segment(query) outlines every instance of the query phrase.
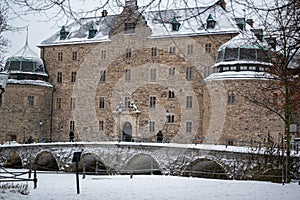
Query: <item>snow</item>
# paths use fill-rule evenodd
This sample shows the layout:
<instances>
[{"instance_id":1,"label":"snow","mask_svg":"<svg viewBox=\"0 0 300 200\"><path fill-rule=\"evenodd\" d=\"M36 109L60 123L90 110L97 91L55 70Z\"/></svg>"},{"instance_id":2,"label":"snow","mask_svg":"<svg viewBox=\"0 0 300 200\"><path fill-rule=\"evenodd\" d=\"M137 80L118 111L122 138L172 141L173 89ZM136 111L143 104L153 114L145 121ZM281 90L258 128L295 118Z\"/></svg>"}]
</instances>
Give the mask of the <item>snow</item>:
<instances>
[{"instance_id":1,"label":"snow","mask_svg":"<svg viewBox=\"0 0 300 200\"><path fill-rule=\"evenodd\" d=\"M274 79L275 77L265 72L244 71L238 71L240 72L232 71L226 71L228 72L214 73L210 75L204 79L205 81L222 80L239 80L237 79L243 80L252 79L263 80L267 80Z\"/></svg>"},{"instance_id":2,"label":"snow","mask_svg":"<svg viewBox=\"0 0 300 200\"><path fill-rule=\"evenodd\" d=\"M54 87L48 82L47 82L40 80L20 80L12 79L8 79L7 83L11 84L15 84L30 85L42 86L49 87Z\"/></svg>"},{"instance_id":3,"label":"snow","mask_svg":"<svg viewBox=\"0 0 300 200\"><path fill-rule=\"evenodd\" d=\"M55 174L37 173L38 184L36 189L33 189L33 183L29 181L29 195L24 195L8 192L0 193L0 199L21 200L29 199L34 200L62 199L66 200L87 199L99 199L104 200L121 199L126 200L137 199L150 200L154 199L161 200L180 200L187 199L191 200L202 199L220 199L224 200L241 199L247 200L258 199L266 199L281 200L283 199L296 200L300 199L300 186L296 183L284 184L286 185L268 182L225 180L206 179L198 178L167 176L145 175L133 175L132 180L129 175L103 176L87 175L85 179L82 179L82 175L79 176L80 188L80 195L76 191L76 178L75 174Z\"/></svg>"}]
</instances>

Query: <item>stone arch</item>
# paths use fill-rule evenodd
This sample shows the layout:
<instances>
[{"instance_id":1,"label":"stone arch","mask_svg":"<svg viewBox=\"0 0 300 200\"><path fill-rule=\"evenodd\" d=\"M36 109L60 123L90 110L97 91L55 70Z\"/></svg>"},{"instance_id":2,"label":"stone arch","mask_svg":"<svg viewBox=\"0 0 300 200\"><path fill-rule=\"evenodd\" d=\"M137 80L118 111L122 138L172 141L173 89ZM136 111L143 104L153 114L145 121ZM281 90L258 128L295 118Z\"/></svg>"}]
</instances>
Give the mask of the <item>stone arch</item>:
<instances>
[{"instance_id":1,"label":"stone arch","mask_svg":"<svg viewBox=\"0 0 300 200\"><path fill-rule=\"evenodd\" d=\"M10 153L6 159L4 166L4 167L11 168L22 168L23 166L21 157L17 151L14 151Z\"/></svg>"},{"instance_id":2,"label":"stone arch","mask_svg":"<svg viewBox=\"0 0 300 200\"><path fill-rule=\"evenodd\" d=\"M202 158L198 158L191 162L190 162L188 166L186 166L183 172L184 177L185 176L189 176L203 178L223 179L228 179L228 174L226 168L221 165L217 160L208 157L204 157Z\"/></svg>"},{"instance_id":3,"label":"stone arch","mask_svg":"<svg viewBox=\"0 0 300 200\"><path fill-rule=\"evenodd\" d=\"M162 174L161 171L159 164L152 156L144 153L139 153L134 155L130 158L128 160L124 166L121 171L124 173L129 173L133 172L133 174L151 174L151 173L159 175Z\"/></svg>"},{"instance_id":4,"label":"stone arch","mask_svg":"<svg viewBox=\"0 0 300 200\"><path fill-rule=\"evenodd\" d=\"M85 167L85 172L89 174L95 174L106 175L110 174L113 170L108 167L102 162L98 156L92 153L87 153L82 155L78 164L78 167L79 171L83 172L83 168Z\"/></svg>"},{"instance_id":5,"label":"stone arch","mask_svg":"<svg viewBox=\"0 0 300 200\"><path fill-rule=\"evenodd\" d=\"M56 159L51 152L45 151L43 151L39 153L36 155L33 165L34 164L38 170L45 171L55 171L59 170L59 166L57 161Z\"/></svg>"}]
</instances>

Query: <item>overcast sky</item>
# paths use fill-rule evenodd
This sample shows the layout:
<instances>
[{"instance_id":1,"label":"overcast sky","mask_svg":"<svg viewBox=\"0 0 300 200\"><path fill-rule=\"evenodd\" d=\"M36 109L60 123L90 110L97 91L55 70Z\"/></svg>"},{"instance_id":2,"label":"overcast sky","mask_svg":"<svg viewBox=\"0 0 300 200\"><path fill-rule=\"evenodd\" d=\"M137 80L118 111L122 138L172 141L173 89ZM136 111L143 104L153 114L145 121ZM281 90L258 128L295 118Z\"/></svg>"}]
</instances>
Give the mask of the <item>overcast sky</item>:
<instances>
[{"instance_id":1,"label":"overcast sky","mask_svg":"<svg viewBox=\"0 0 300 200\"><path fill-rule=\"evenodd\" d=\"M26 26L28 26L29 30L28 36L30 49L33 49L39 56L39 49L37 45L58 31L59 31L61 26L66 22L62 20L60 21L56 22L42 15L35 14L37 15L30 15L26 16L22 15L23 19L17 18L9 19L8 23L15 27L25 27L21 30L16 32L10 32L3 34L11 41L9 49L8 47L8 52L5 57L13 56L19 50L24 46L26 39ZM198 6L210 5L218 0L188 0L194 3L189 4L189 8L195 6L195 1ZM87 1L86 0L84 5L88 8L93 8L95 4L98 0L91 0ZM172 6L180 7L179 3L183 1L174 0L177 3L170 3L171 0L164 0L164 2L168 2L168 9ZM76 8L83 8L83 0L73 0ZM138 0L138 4L139 6L147 4L151 0ZM109 11L109 14L112 14L112 12L118 13L122 9L118 9L120 10ZM9 18L12 18L13 15L9 15ZM125 2L125 0L119 0L121 2ZM15 10L22 9L16 7ZM118 0L109 0L112 1L118 1ZM111 9L108 6L107 10ZM228 3L227 5L228 9L229 7ZM53 13L50 10L49 13ZM228 2L230 0L225 0Z\"/></svg>"}]
</instances>

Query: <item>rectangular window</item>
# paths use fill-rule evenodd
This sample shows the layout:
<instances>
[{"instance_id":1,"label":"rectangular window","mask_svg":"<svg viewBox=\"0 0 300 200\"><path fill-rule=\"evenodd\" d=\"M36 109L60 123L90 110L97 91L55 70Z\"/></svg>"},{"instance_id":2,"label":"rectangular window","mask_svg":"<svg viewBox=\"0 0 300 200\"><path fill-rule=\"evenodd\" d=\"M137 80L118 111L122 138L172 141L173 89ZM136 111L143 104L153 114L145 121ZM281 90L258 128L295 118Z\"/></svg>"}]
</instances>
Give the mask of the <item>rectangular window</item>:
<instances>
[{"instance_id":1,"label":"rectangular window","mask_svg":"<svg viewBox=\"0 0 300 200\"><path fill-rule=\"evenodd\" d=\"M34 106L34 96L28 96L27 100L29 108L30 107Z\"/></svg>"},{"instance_id":2,"label":"rectangular window","mask_svg":"<svg viewBox=\"0 0 300 200\"><path fill-rule=\"evenodd\" d=\"M125 109L129 109L130 107L130 97L125 97Z\"/></svg>"},{"instance_id":3,"label":"rectangular window","mask_svg":"<svg viewBox=\"0 0 300 200\"><path fill-rule=\"evenodd\" d=\"M230 70L235 71L236 70L236 66L232 66L231 65Z\"/></svg>"},{"instance_id":4,"label":"rectangular window","mask_svg":"<svg viewBox=\"0 0 300 200\"><path fill-rule=\"evenodd\" d=\"M100 97L99 102L99 108L101 108L101 109L105 108L105 98L104 97Z\"/></svg>"},{"instance_id":5,"label":"rectangular window","mask_svg":"<svg viewBox=\"0 0 300 200\"><path fill-rule=\"evenodd\" d=\"M235 97L235 92L233 91L229 91L228 94L228 104L235 104L235 99L236 95Z\"/></svg>"},{"instance_id":6,"label":"rectangular window","mask_svg":"<svg viewBox=\"0 0 300 200\"><path fill-rule=\"evenodd\" d=\"M150 121L149 127L149 131L150 133L154 133L155 131L155 121Z\"/></svg>"},{"instance_id":7,"label":"rectangular window","mask_svg":"<svg viewBox=\"0 0 300 200\"><path fill-rule=\"evenodd\" d=\"M101 70L100 73L100 82L105 82L106 80L106 70Z\"/></svg>"},{"instance_id":8,"label":"rectangular window","mask_svg":"<svg viewBox=\"0 0 300 200\"><path fill-rule=\"evenodd\" d=\"M75 61L77 60L77 51L73 51L72 54L72 60Z\"/></svg>"},{"instance_id":9,"label":"rectangular window","mask_svg":"<svg viewBox=\"0 0 300 200\"><path fill-rule=\"evenodd\" d=\"M76 80L76 72L72 72L71 75L71 83L74 83Z\"/></svg>"},{"instance_id":10,"label":"rectangular window","mask_svg":"<svg viewBox=\"0 0 300 200\"><path fill-rule=\"evenodd\" d=\"M176 52L176 47L170 47L169 50L169 54L175 54Z\"/></svg>"},{"instance_id":11,"label":"rectangular window","mask_svg":"<svg viewBox=\"0 0 300 200\"><path fill-rule=\"evenodd\" d=\"M70 131L73 131L74 133L75 127L75 121L71 120L70 123Z\"/></svg>"},{"instance_id":12,"label":"rectangular window","mask_svg":"<svg viewBox=\"0 0 300 200\"><path fill-rule=\"evenodd\" d=\"M128 82L131 80L131 73L130 69L126 69L125 72L125 81Z\"/></svg>"},{"instance_id":13,"label":"rectangular window","mask_svg":"<svg viewBox=\"0 0 300 200\"><path fill-rule=\"evenodd\" d=\"M192 55L194 52L194 46L190 44L187 46L187 53L188 55Z\"/></svg>"},{"instance_id":14,"label":"rectangular window","mask_svg":"<svg viewBox=\"0 0 300 200\"><path fill-rule=\"evenodd\" d=\"M107 55L106 50L101 50L101 58L102 60L106 60Z\"/></svg>"},{"instance_id":15,"label":"rectangular window","mask_svg":"<svg viewBox=\"0 0 300 200\"><path fill-rule=\"evenodd\" d=\"M174 99L175 97L174 91L171 91L170 89L168 97L170 99Z\"/></svg>"},{"instance_id":16,"label":"rectangular window","mask_svg":"<svg viewBox=\"0 0 300 200\"><path fill-rule=\"evenodd\" d=\"M193 101L192 96L187 96L186 99L186 108L192 108L192 105Z\"/></svg>"},{"instance_id":17,"label":"rectangular window","mask_svg":"<svg viewBox=\"0 0 300 200\"><path fill-rule=\"evenodd\" d=\"M249 68L246 66L240 66L240 70L247 70Z\"/></svg>"},{"instance_id":18,"label":"rectangular window","mask_svg":"<svg viewBox=\"0 0 300 200\"><path fill-rule=\"evenodd\" d=\"M61 61L59 62L63 61L63 52L58 52L58 61Z\"/></svg>"},{"instance_id":19,"label":"rectangular window","mask_svg":"<svg viewBox=\"0 0 300 200\"><path fill-rule=\"evenodd\" d=\"M62 98L58 97L56 100L56 109L61 109L62 107Z\"/></svg>"},{"instance_id":20,"label":"rectangular window","mask_svg":"<svg viewBox=\"0 0 300 200\"><path fill-rule=\"evenodd\" d=\"M256 71L256 67L252 66L249 66L249 70L254 71Z\"/></svg>"},{"instance_id":21,"label":"rectangular window","mask_svg":"<svg viewBox=\"0 0 300 200\"><path fill-rule=\"evenodd\" d=\"M186 133L192 133L192 122L191 121L187 121L186 124Z\"/></svg>"},{"instance_id":22,"label":"rectangular window","mask_svg":"<svg viewBox=\"0 0 300 200\"><path fill-rule=\"evenodd\" d=\"M62 72L58 72L57 75L57 83L62 83Z\"/></svg>"},{"instance_id":23,"label":"rectangular window","mask_svg":"<svg viewBox=\"0 0 300 200\"><path fill-rule=\"evenodd\" d=\"M131 48L127 48L126 51L126 56L127 60L129 57L130 59L132 55L131 52Z\"/></svg>"},{"instance_id":24,"label":"rectangular window","mask_svg":"<svg viewBox=\"0 0 300 200\"><path fill-rule=\"evenodd\" d=\"M135 23L125 23L124 29L124 33L126 34L130 34L135 33L135 25L136 27Z\"/></svg>"},{"instance_id":25,"label":"rectangular window","mask_svg":"<svg viewBox=\"0 0 300 200\"><path fill-rule=\"evenodd\" d=\"M174 123L174 115L171 115L167 116L167 119L168 123Z\"/></svg>"},{"instance_id":26,"label":"rectangular window","mask_svg":"<svg viewBox=\"0 0 300 200\"><path fill-rule=\"evenodd\" d=\"M188 80L192 80L192 67L187 67L186 72L186 79Z\"/></svg>"},{"instance_id":27,"label":"rectangular window","mask_svg":"<svg viewBox=\"0 0 300 200\"><path fill-rule=\"evenodd\" d=\"M169 68L169 76L174 76L175 74L175 68Z\"/></svg>"},{"instance_id":28,"label":"rectangular window","mask_svg":"<svg viewBox=\"0 0 300 200\"><path fill-rule=\"evenodd\" d=\"M150 69L150 81L156 81L156 70L157 69L154 68Z\"/></svg>"},{"instance_id":29,"label":"rectangular window","mask_svg":"<svg viewBox=\"0 0 300 200\"><path fill-rule=\"evenodd\" d=\"M99 131L102 132L104 131L104 121L99 121Z\"/></svg>"},{"instance_id":30,"label":"rectangular window","mask_svg":"<svg viewBox=\"0 0 300 200\"><path fill-rule=\"evenodd\" d=\"M156 106L156 97L154 96L150 96L150 108L155 108Z\"/></svg>"},{"instance_id":31,"label":"rectangular window","mask_svg":"<svg viewBox=\"0 0 300 200\"><path fill-rule=\"evenodd\" d=\"M75 109L75 98L71 98L70 101L70 109Z\"/></svg>"},{"instance_id":32,"label":"rectangular window","mask_svg":"<svg viewBox=\"0 0 300 200\"><path fill-rule=\"evenodd\" d=\"M211 43L207 43L206 45L205 43L205 53L207 54L211 54L212 44Z\"/></svg>"},{"instance_id":33,"label":"rectangular window","mask_svg":"<svg viewBox=\"0 0 300 200\"><path fill-rule=\"evenodd\" d=\"M157 55L157 49L158 48L155 47L151 48L151 55L152 57L156 57Z\"/></svg>"}]
</instances>

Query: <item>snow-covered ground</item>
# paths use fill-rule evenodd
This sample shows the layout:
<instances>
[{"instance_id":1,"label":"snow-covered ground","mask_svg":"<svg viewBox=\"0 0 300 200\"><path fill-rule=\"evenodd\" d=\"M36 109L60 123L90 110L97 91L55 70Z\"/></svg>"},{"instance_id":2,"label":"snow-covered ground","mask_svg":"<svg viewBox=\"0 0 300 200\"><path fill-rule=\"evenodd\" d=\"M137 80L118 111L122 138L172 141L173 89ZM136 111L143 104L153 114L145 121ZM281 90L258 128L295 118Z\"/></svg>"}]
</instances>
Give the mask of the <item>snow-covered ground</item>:
<instances>
[{"instance_id":1,"label":"snow-covered ground","mask_svg":"<svg viewBox=\"0 0 300 200\"><path fill-rule=\"evenodd\" d=\"M193 178L166 176L134 175L132 179L128 176L87 176L84 180L80 174L80 195L76 191L76 178L75 174L44 174L38 174L38 185L37 189L33 190L33 183L28 183L30 191L29 195L23 195L9 192L3 193L0 192L0 199L11 200L21 200L25 199L36 200L74 200L78 199L82 200L88 199L115 200L119 199L126 200L178 200L189 199L187 200L210 199L217 199L221 200L226 199L239 199L248 200L258 199L262 200L264 199L281 200L285 199L290 200L300 200L300 185L297 183L285 184L285 185L267 182L220 180Z\"/></svg>"}]
</instances>

